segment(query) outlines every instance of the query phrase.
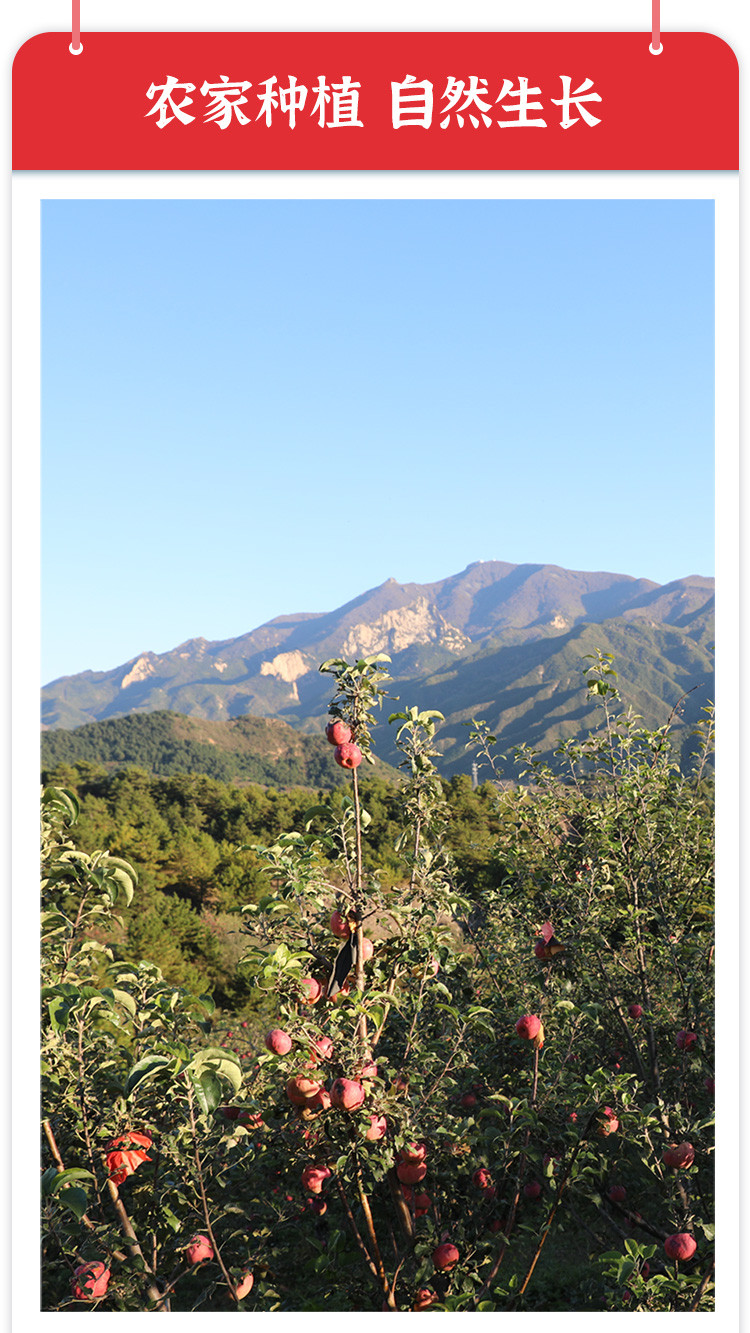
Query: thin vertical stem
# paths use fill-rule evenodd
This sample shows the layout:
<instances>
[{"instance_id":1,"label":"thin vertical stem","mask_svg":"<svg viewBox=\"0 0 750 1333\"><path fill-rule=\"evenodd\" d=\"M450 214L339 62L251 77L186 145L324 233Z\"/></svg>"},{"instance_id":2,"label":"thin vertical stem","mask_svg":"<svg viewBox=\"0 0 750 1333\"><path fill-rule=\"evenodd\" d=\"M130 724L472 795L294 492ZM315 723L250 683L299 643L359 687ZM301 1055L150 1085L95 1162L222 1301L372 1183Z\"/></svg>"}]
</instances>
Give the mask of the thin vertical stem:
<instances>
[{"instance_id":1,"label":"thin vertical stem","mask_svg":"<svg viewBox=\"0 0 750 1333\"><path fill-rule=\"evenodd\" d=\"M363 929L361 920L362 898L362 856L361 811L359 796L357 772L356 767L352 772L352 784L355 818L356 858L354 891L355 895L355 908L357 916L356 939L355 989L362 994L365 986L364 971ZM364 1047L367 1041L367 1020L363 1013L358 1020L358 1037Z\"/></svg>"}]
</instances>

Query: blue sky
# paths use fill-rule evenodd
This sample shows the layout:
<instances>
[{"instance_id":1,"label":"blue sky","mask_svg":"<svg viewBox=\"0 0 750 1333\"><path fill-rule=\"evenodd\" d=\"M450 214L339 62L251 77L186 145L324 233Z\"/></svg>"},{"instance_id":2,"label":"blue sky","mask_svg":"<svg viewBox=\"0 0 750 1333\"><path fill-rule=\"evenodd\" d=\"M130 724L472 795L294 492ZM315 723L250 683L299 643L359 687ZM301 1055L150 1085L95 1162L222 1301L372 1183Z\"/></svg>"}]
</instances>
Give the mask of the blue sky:
<instances>
[{"instance_id":1,"label":"blue sky","mask_svg":"<svg viewBox=\"0 0 750 1333\"><path fill-rule=\"evenodd\" d=\"M330 610L387 578L430 583L483 558L619 572L663 582L689 574L713 574L713 203L709 201L112 201L45 201L42 214L42 679L116 666L145 650L164 651L191 637L232 638L281 613Z\"/></svg>"}]
</instances>

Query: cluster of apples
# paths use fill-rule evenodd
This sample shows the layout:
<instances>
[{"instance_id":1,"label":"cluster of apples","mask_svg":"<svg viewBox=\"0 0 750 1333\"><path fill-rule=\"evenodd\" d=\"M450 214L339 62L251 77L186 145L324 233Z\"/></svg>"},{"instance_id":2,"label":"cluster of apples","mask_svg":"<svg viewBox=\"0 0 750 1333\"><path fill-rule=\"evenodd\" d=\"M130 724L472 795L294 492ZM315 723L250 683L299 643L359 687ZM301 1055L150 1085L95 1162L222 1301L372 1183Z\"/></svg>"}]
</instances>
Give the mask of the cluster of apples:
<instances>
[{"instance_id":1,"label":"cluster of apples","mask_svg":"<svg viewBox=\"0 0 750 1333\"><path fill-rule=\"evenodd\" d=\"M322 984L317 978L307 977L298 982L302 992L300 998L302 1003L312 1006L318 1002L324 995L324 989ZM331 931L340 939L347 939L351 933L352 927L347 919L343 917L341 913L335 911L330 920ZM368 962L373 956L374 952L373 941L363 936L362 945L362 957L364 962ZM349 994L350 983L347 978L331 998L334 1004L338 1003Z\"/></svg>"},{"instance_id":2,"label":"cluster of apples","mask_svg":"<svg viewBox=\"0 0 750 1333\"><path fill-rule=\"evenodd\" d=\"M362 761L362 753L359 747L353 742L351 728L341 720L335 720L328 723L326 730L327 741L336 747L334 753L334 760L343 768L349 770L356 769Z\"/></svg>"},{"instance_id":3,"label":"cluster of apples","mask_svg":"<svg viewBox=\"0 0 750 1333\"><path fill-rule=\"evenodd\" d=\"M493 1183L491 1175L487 1168L481 1167L475 1170L472 1176L472 1183L482 1194L487 1201L496 1198L497 1190Z\"/></svg>"},{"instance_id":4,"label":"cluster of apples","mask_svg":"<svg viewBox=\"0 0 750 1333\"><path fill-rule=\"evenodd\" d=\"M354 1078L338 1077L327 1090L320 1079L304 1074L295 1075L286 1082L286 1095L295 1107L314 1113L332 1108L349 1112L359 1109L365 1101L369 1081L377 1077L377 1065L370 1060L364 1062ZM265 1037L266 1048L274 1054L282 1056L289 1053L294 1043L291 1035L282 1029L274 1027ZM308 1068L316 1066L320 1060L330 1060L334 1054L333 1043L327 1035L321 1035L311 1040ZM321 998L323 991L321 982L309 976L300 982L304 1003L313 1005ZM336 938L347 939L351 931L351 924L337 909L330 918L330 927ZM384 1136L387 1128L385 1117L373 1115L365 1137L374 1141ZM366 961L373 956L374 948L371 940L363 939L363 956ZM344 985L337 995L347 993Z\"/></svg>"},{"instance_id":5,"label":"cluster of apples","mask_svg":"<svg viewBox=\"0 0 750 1333\"><path fill-rule=\"evenodd\" d=\"M417 1193L414 1186L420 1185L427 1173L426 1159L427 1149L425 1143L412 1143L399 1150L396 1161L396 1172L406 1202L417 1217L426 1215L432 1205L432 1198L423 1190Z\"/></svg>"}]
</instances>

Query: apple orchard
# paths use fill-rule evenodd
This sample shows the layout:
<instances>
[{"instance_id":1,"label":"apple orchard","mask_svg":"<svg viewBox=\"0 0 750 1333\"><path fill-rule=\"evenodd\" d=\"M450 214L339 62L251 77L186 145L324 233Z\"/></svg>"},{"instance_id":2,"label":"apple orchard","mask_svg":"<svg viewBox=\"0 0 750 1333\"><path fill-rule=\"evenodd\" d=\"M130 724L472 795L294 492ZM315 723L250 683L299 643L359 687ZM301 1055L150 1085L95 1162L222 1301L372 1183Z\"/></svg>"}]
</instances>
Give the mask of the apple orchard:
<instances>
[{"instance_id":1,"label":"apple orchard","mask_svg":"<svg viewBox=\"0 0 750 1333\"><path fill-rule=\"evenodd\" d=\"M587 662L584 689L600 704L599 724L584 741L564 742L551 767L524 746L517 752L518 782L493 787L500 822L490 879L458 874L445 840L449 811L433 760L440 715L412 707L390 714L401 757L403 883L383 886L363 858L371 822L362 766L375 761L371 728L388 695L387 657L323 663L334 684L327 735L349 784L343 803L317 797L304 827L255 850L265 866L267 889L242 912L245 972L264 1026L245 1062L230 1048L227 1034L252 1022L251 1012L222 1019L210 998L171 986L156 965L118 953L118 908L138 897L137 867L105 851L85 853L75 847L76 795L50 786L42 797L43 914L42 1145L43 1309L72 1311L711 1311L713 1307L713 888L711 717L701 726L687 773L673 759L669 724L651 732L621 703L610 658L600 653ZM474 721L468 741L495 780L494 736Z\"/></svg>"}]
</instances>

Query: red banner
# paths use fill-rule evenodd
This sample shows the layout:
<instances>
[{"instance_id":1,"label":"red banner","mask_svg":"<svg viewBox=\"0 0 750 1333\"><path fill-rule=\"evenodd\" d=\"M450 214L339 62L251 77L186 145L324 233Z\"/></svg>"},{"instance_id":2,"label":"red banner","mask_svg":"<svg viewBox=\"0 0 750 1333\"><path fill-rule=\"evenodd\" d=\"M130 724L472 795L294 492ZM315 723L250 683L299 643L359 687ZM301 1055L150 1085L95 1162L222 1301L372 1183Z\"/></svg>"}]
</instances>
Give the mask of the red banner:
<instances>
[{"instance_id":1,"label":"red banner","mask_svg":"<svg viewBox=\"0 0 750 1333\"><path fill-rule=\"evenodd\" d=\"M738 64L730 47L712 35L696 33L664 33L662 54L650 53L650 33L83 33L83 54L70 54L70 33L46 33L30 39L17 53L13 73L13 168L19 170L736 170L738 166Z\"/></svg>"}]
</instances>

